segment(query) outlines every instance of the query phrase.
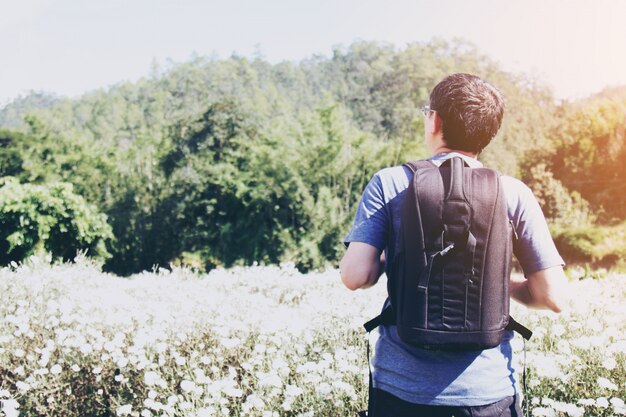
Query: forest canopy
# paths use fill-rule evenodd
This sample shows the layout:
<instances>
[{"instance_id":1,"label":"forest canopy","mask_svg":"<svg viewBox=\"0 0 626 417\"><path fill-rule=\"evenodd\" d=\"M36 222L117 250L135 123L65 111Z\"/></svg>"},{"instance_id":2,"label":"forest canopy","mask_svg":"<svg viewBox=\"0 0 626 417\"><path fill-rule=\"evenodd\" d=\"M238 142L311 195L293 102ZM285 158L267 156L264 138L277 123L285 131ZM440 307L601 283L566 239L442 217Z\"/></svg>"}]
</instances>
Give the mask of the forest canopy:
<instances>
[{"instance_id":1,"label":"forest canopy","mask_svg":"<svg viewBox=\"0 0 626 417\"><path fill-rule=\"evenodd\" d=\"M67 182L78 195L104 215L114 237L106 236L106 269L122 275L179 262L203 269L239 264L293 262L302 270L336 265L344 249L342 239L347 232L363 188L377 169L427 156L423 145L423 122L420 110L433 86L449 73L470 72L496 84L506 98L506 111L501 131L479 158L487 165L526 181L534 191L551 223L556 240L567 261L615 264L626 255L624 178L625 173L626 93L623 89L612 89L582 101L557 103L549 88L523 76L506 72L467 42L435 40L429 43L416 43L400 49L383 43L361 42L335 49L330 57L315 56L300 62L270 63L261 58L231 57L223 60L201 57L155 71L136 82L125 82L72 99L36 93L16 99L0 110L0 177L12 177L23 183L42 185Z\"/></svg>"}]
</instances>

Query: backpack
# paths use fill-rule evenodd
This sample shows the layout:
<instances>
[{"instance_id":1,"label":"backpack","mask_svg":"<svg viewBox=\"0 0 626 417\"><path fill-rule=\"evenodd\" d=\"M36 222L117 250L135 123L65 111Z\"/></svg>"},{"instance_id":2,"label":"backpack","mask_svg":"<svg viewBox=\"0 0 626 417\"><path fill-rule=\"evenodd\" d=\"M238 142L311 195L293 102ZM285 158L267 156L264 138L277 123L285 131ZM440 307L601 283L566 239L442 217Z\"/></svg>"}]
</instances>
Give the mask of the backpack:
<instances>
[{"instance_id":1,"label":"backpack","mask_svg":"<svg viewBox=\"0 0 626 417\"><path fill-rule=\"evenodd\" d=\"M515 232L507 213L507 205L498 171L486 168L470 168L461 157L452 157L439 167L428 161L417 161L404 164L414 172L401 207L401 226L395 254L389 272L388 289L390 303L379 316L364 325L368 332L381 324L395 324L400 338L408 344L426 349L455 350L477 350L499 346L505 330L516 330L527 340L532 333L509 317L509 285Z\"/></svg>"}]
</instances>

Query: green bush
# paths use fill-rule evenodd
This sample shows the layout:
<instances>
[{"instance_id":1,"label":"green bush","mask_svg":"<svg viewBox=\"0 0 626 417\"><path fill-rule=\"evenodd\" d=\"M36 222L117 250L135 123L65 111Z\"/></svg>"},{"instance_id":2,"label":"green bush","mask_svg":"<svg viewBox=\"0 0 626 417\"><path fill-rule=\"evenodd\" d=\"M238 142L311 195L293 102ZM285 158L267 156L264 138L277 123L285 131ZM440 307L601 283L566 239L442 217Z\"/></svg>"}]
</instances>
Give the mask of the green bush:
<instances>
[{"instance_id":1,"label":"green bush","mask_svg":"<svg viewBox=\"0 0 626 417\"><path fill-rule=\"evenodd\" d=\"M566 227L558 226L553 228L552 233L555 243L561 255L567 264L571 265L578 264L590 264L594 267L607 267L624 266L620 264L626 255L626 222L620 225L612 226L587 225Z\"/></svg>"},{"instance_id":2,"label":"green bush","mask_svg":"<svg viewBox=\"0 0 626 417\"><path fill-rule=\"evenodd\" d=\"M531 189L547 218L554 224L565 227L569 227L573 224L587 224L595 222L596 217L592 212L588 202L581 197L576 191L570 192L559 180L555 178L549 167L544 163L537 163L528 168L523 180Z\"/></svg>"},{"instance_id":3,"label":"green bush","mask_svg":"<svg viewBox=\"0 0 626 417\"><path fill-rule=\"evenodd\" d=\"M13 261L19 262L32 255L47 252L57 259L71 260L76 256L78 251L87 251L87 255L102 260L110 257L106 245L113 237L111 229L106 220L106 216L100 213L80 196L74 193L72 185L68 183L53 183L44 185L22 184L12 177L0 178L0 264L5 265Z\"/></svg>"},{"instance_id":4,"label":"green bush","mask_svg":"<svg viewBox=\"0 0 626 417\"><path fill-rule=\"evenodd\" d=\"M580 227L569 229L557 229L554 234L554 239L561 255L568 263L577 262L590 262L597 261L601 256L599 249L599 244L604 240L604 235L600 229L592 227Z\"/></svg>"}]
</instances>

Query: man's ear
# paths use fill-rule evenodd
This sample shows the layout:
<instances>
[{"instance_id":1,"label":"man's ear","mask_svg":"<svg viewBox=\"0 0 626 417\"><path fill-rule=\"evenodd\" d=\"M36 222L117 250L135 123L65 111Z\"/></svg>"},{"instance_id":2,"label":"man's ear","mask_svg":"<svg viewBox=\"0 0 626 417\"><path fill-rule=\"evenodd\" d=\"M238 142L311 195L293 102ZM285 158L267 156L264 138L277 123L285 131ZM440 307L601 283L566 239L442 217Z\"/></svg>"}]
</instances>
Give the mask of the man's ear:
<instances>
[{"instance_id":1,"label":"man's ear","mask_svg":"<svg viewBox=\"0 0 626 417\"><path fill-rule=\"evenodd\" d=\"M443 134L443 121L441 117L439 116L438 112L434 111L432 115L433 118L432 129L431 133L434 135L441 134Z\"/></svg>"}]
</instances>

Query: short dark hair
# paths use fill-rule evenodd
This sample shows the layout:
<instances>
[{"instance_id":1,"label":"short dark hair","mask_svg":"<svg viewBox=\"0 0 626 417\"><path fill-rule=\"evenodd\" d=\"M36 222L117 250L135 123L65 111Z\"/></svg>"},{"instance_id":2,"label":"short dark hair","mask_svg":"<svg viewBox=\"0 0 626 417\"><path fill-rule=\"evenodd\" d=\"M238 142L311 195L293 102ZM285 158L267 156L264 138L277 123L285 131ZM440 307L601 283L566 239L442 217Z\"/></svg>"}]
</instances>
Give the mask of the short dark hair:
<instances>
[{"instance_id":1,"label":"short dark hair","mask_svg":"<svg viewBox=\"0 0 626 417\"><path fill-rule=\"evenodd\" d=\"M489 144L501 126L504 110L504 99L499 90L489 83L474 75L463 73L459 73L448 76L435 86L430 95L430 108L438 113L443 122L443 139L447 146L452 149L478 153Z\"/></svg>"}]
</instances>

